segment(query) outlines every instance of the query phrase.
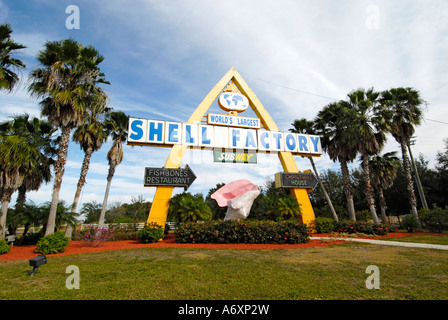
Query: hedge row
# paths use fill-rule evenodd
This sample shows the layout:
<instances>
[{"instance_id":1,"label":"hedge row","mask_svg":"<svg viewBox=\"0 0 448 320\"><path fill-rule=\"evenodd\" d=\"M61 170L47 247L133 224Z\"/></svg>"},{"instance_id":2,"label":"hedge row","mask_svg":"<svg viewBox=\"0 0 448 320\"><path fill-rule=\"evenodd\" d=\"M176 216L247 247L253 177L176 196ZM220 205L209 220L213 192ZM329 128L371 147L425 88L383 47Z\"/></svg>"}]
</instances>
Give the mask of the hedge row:
<instances>
[{"instance_id":1,"label":"hedge row","mask_svg":"<svg viewBox=\"0 0 448 320\"><path fill-rule=\"evenodd\" d=\"M386 235L390 230L388 225L382 224L375 224L367 222L358 222L344 221L340 221L336 223L335 222L335 226L334 230L335 232L352 234L350 233L360 233L376 235Z\"/></svg>"},{"instance_id":2,"label":"hedge row","mask_svg":"<svg viewBox=\"0 0 448 320\"><path fill-rule=\"evenodd\" d=\"M290 220L278 222L270 221L251 221L246 220L242 221L209 221L202 223L184 223L180 224L176 231L176 243L252 243L275 244L293 244L309 242L309 232L305 224L300 223L296 220Z\"/></svg>"},{"instance_id":3,"label":"hedge row","mask_svg":"<svg viewBox=\"0 0 448 320\"><path fill-rule=\"evenodd\" d=\"M315 228L318 233L329 233L333 232L353 234L354 233L361 233L375 235L384 235L390 232L395 232L396 228L391 229L388 225L382 224L376 224L365 222L341 221L337 222L333 219L329 218L320 217L315 219Z\"/></svg>"}]
</instances>

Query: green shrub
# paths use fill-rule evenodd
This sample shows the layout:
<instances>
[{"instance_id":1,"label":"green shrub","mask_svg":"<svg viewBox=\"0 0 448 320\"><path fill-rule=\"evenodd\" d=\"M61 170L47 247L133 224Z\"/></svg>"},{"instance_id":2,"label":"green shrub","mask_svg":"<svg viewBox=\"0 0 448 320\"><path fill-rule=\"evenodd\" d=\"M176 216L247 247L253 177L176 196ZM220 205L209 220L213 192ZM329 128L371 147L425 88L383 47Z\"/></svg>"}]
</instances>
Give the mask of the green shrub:
<instances>
[{"instance_id":1,"label":"green shrub","mask_svg":"<svg viewBox=\"0 0 448 320\"><path fill-rule=\"evenodd\" d=\"M113 223L115 224L124 223L133 223L135 222L134 219L128 216L121 216L117 218L116 218Z\"/></svg>"},{"instance_id":2,"label":"green shrub","mask_svg":"<svg viewBox=\"0 0 448 320\"><path fill-rule=\"evenodd\" d=\"M405 215L402 222L403 227L409 232L413 232L419 229L419 223L417 219L415 218L413 214L407 214L409 215Z\"/></svg>"},{"instance_id":3,"label":"green shrub","mask_svg":"<svg viewBox=\"0 0 448 320\"><path fill-rule=\"evenodd\" d=\"M356 218L358 222L363 221L363 222L366 221L370 220L372 217L370 210L366 209L365 210L357 211L356 214Z\"/></svg>"},{"instance_id":4,"label":"green shrub","mask_svg":"<svg viewBox=\"0 0 448 320\"><path fill-rule=\"evenodd\" d=\"M334 231L340 233L346 233L351 234L356 233L360 233L376 235L384 235L388 233L389 229L388 225L382 224L374 224L367 222L356 222L343 220L336 223L335 222Z\"/></svg>"},{"instance_id":5,"label":"green shrub","mask_svg":"<svg viewBox=\"0 0 448 320\"><path fill-rule=\"evenodd\" d=\"M164 232L163 227L157 224L157 223L151 222L153 223L148 224L142 229L137 233L138 238L141 243L154 243L164 238Z\"/></svg>"},{"instance_id":6,"label":"green shrub","mask_svg":"<svg viewBox=\"0 0 448 320\"><path fill-rule=\"evenodd\" d=\"M64 252L66 248L69 244L69 238L65 237L64 233L60 232L55 232L55 233L45 236L40 240L38 241L37 246L35 250L36 253L40 253L45 255L50 254L60 253Z\"/></svg>"},{"instance_id":7,"label":"green shrub","mask_svg":"<svg viewBox=\"0 0 448 320\"><path fill-rule=\"evenodd\" d=\"M9 252L11 248L7 241L5 239L1 239L0 242L0 255L3 254L7 253Z\"/></svg>"},{"instance_id":8,"label":"green shrub","mask_svg":"<svg viewBox=\"0 0 448 320\"><path fill-rule=\"evenodd\" d=\"M445 230L448 230L448 209L443 209L435 205L433 209L423 209L419 211L419 217L422 224L422 227L427 229L431 232L441 233Z\"/></svg>"},{"instance_id":9,"label":"green shrub","mask_svg":"<svg viewBox=\"0 0 448 320\"><path fill-rule=\"evenodd\" d=\"M396 233L398 231L398 227L395 225L388 225L388 233Z\"/></svg>"},{"instance_id":10,"label":"green shrub","mask_svg":"<svg viewBox=\"0 0 448 320\"><path fill-rule=\"evenodd\" d=\"M111 237L110 241L132 240L138 240L138 233L137 231L118 229L114 229L112 239Z\"/></svg>"},{"instance_id":11,"label":"green shrub","mask_svg":"<svg viewBox=\"0 0 448 320\"><path fill-rule=\"evenodd\" d=\"M289 220L277 222L271 221L232 221L209 221L202 223L182 223L176 230L176 242L181 243L258 243L291 244L309 242L309 232L305 224L300 223L296 220Z\"/></svg>"},{"instance_id":12,"label":"green shrub","mask_svg":"<svg viewBox=\"0 0 448 320\"><path fill-rule=\"evenodd\" d=\"M335 220L331 218L323 217L317 217L314 222L315 228L317 233L330 233L334 231L334 226Z\"/></svg>"}]
</instances>

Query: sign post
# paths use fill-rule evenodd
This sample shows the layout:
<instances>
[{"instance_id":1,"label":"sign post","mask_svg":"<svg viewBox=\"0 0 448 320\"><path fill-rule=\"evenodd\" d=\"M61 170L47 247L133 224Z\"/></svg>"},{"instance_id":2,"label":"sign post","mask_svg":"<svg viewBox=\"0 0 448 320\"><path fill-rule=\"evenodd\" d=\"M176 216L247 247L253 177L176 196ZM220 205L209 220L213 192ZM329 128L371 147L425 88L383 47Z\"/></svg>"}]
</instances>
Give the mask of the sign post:
<instances>
[{"instance_id":1,"label":"sign post","mask_svg":"<svg viewBox=\"0 0 448 320\"><path fill-rule=\"evenodd\" d=\"M313 191L317 185L318 182L314 174L310 173L295 173L279 172L275 174L275 188L301 188L309 190L309 192Z\"/></svg>"},{"instance_id":2,"label":"sign post","mask_svg":"<svg viewBox=\"0 0 448 320\"><path fill-rule=\"evenodd\" d=\"M172 186L173 187L184 187L185 191L187 190L196 178L196 176L188 165L187 165L185 169L180 168L178 169L161 168L145 167L144 186L147 187Z\"/></svg>"}]
</instances>

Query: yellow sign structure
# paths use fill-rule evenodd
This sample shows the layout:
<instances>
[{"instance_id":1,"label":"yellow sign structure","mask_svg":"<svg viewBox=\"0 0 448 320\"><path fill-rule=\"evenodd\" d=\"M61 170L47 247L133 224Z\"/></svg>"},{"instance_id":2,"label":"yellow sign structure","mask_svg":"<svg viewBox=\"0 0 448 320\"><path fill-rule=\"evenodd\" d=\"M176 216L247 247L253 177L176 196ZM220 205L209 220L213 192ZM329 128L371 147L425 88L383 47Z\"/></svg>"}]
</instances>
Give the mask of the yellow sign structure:
<instances>
[{"instance_id":1,"label":"yellow sign structure","mask_svg":"<svg viewBox=\"0 0 448 320\"><path fill-rule=\"evenodd\" d=\"M234 85L248 100L250 106L261 121L262 126L267 130L274 131L279 131L278 127L267 111L254 93L236 70L232 67L207 95L190 117L187 124L198 124L205 117L208 110L213 103L226 88L231 87L233 92L235 92ZM149 223L154 222L165 227L169 206L169 202L172 196L174 186L159 186L156 190L152 205L149 214L147 222ZM292 188L290 190L293 196L301 206L302 216L302 222L308 224L315 219L314 212L306 189ZM185 144L174 144L169 155L164 167L177 169L180 168L182 160L186 150L189 146ZM279 151L278 155L285 172L291 172L295 173L299 172L292 153L288 151Z\"/></svg>"}]
</instances>

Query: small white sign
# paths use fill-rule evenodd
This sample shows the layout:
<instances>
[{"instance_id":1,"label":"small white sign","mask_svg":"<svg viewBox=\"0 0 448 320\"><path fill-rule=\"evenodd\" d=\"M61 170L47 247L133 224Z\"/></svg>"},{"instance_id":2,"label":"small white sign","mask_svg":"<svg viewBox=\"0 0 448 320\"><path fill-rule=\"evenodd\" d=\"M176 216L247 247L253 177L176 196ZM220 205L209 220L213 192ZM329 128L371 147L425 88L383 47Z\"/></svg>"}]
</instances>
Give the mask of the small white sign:
<instances>
[{"instance_id":1,"label":"small white sign","mask_svg":"<svg viewBox=\"0 0 448 320\"><path fill-rule=\"evenodd\" d=\"M246 110L249 106L249 102L247 98L243 95L238 93L230 92L225 92L223 93L222 93L218 100L218 103L223 110L228 111L233 111L242 112Z\"/></svg>"},{"instance_id":2,"label":"small white sign","mask_svg":"<svg viewBox=\"0 0 448 320\"><path fill-rule=\"evenodd\" d=\"M262 128L261 127L261 122L259 118L244 117L238 116L227 115L219 114L209 113L207 119L207 123L213 125L229 126L238 127L258 129Z\"/></svg>"}]
</instances>

